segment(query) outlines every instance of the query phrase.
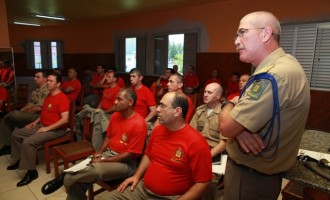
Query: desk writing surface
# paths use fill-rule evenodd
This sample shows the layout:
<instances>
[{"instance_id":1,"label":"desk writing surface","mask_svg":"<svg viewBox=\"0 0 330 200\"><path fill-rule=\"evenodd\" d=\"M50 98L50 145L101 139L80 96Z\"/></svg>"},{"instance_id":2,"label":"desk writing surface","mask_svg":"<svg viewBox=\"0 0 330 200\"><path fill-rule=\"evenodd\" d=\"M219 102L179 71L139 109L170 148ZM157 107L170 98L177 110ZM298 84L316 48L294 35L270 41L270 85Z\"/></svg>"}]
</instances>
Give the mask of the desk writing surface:
<instances>
[{"instance_id":1,"label":"desk writing surface","mask_svg":"<svg viewBox=\"0 0 330 200\"><path fill-rule=\"evenodd\" d=\"M330 181L318 175L310 170L304 166L302 162L297 160L297 161L294 167L283 175L284 178L295 181L309 187L329 193L330 193ZM306 130L303 136L300 146L301 149L305 149L307 150L328 153L328 148L330 148L330 133L318 131L310 130Z\"/></svg>"}]
</instances>

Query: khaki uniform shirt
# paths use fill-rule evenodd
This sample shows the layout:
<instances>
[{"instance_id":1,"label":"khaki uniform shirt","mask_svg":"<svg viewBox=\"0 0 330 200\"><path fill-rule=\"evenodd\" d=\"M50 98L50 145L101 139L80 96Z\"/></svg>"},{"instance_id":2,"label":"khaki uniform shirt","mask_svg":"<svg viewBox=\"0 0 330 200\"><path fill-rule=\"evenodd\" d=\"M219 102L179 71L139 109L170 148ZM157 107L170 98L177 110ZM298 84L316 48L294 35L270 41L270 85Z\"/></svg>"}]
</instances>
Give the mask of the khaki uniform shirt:
<instances>
[{"instance_id":1,"label":"khaki uniform shirt","mask_svg":"<svg viewBox=\"0 0 330 200\"><path fill-rule=\"evenodd\" d=\"M47 89L47 84L44 84L43 86L32 91L31 98L30 102L28 104L29 108L34 106L38 106L42 107L44 100L48 94L49 92L48 87Z\"/></svg>"},{"instance_id":2,"label":"khaki uniform shirt","mask_svg":"<svg viewBox=\"0 0 330 200\"><path fill-rule=\"evenodd\" d=\"M197 108L195 113L190 123L191 126L202 134L212 148L216 146L219 143L220 139L226 139L225 137L221 136L220 137L219 122L219 114L221 110L221 104L219 103L212 112L211 112L209 116L207 112L207 108L206 104L202 105Z\"/></svg>"},{"instance_id":3,"label":"khaki uniform shirt","mask_svg":"<svg viewBox=\"0 0 330 200\"><path fill-rule=\"evenodd\" d=\"M310 92L306 76L299 62L293 57L285 53L282 48L279 48L264 59L256 69L254 75L259 74L263 72L267 72L275 77L278 85L278 94L280 110L280 128L279 145L275 156L271 158L265 158L270 156L273 151L269 152L264 152L263 156L243 153L238 147L239 146L234 139L230 139L227 143L227 151L229 155L236 163L244 165L263 173L270 174L280 173L289 169L295 164L300 142L305 129L305 125L309 111L310 99ZM247 129L253 133L264 134L268 128L272 116L273 108L273 93L270 81L266 80L256 80L247 89L238 103L230 113L231 117ZM275 120L272 141L273 142L278 129L277 120Z\"/></svg>"}]
</instances>

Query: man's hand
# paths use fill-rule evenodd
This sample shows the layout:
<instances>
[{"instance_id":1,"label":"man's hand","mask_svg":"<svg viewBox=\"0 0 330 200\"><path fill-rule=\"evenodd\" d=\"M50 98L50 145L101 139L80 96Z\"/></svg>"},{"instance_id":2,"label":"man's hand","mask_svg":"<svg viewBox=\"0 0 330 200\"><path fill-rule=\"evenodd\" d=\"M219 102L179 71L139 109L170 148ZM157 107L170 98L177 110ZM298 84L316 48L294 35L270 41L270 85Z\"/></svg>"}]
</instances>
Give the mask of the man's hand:
<instances>
[{"instance_id":1,"label":"man's hand","mask_svg":"<svg viewBox=\"0 0 330 200\"><path fill-rule=\"evenodd\" d=\"M45 127L40 127L37 131L36 133L44 133L49 131L49 128Z\"/></svg>"},{"instance_id":2,"label":"man's hand","mask_svg":"<svg viewBox=\"0 0 330 200\"><path fill-rule=\"evenodd\" d=\"M137 177L133 176L128 178L124 181L124 182L120 184L120 185L117 189L118 192L123 192L126 188L127 187L130 185L131 185L130 190L133 191L137 185L139 181L139 179Z\"/></svg>"},{"instance_id":3,"label":"man's hand","mask_svg":"<svg viewBox=\"0 0 330 200\"><path fill-rule=\"evenodd\" d=\"M37 124L38 123L33 122L28 124L24 127L28 130L30 130L34 128Z\"/></svg>"},{"instance_id":4,"label":"man's hand","mask_svg":"<svg viewBox=\"0 0 330 200\"><path fill-rule=\"evenodd\" d=\"M247 153L251 153L251 152L256 155L258 155L264 148L264 144L261 138L258 134L254 134L246 130L245 130L235 138L236 140L239 144L242 150L243 150Z\"/></svg>"}]
</instances>

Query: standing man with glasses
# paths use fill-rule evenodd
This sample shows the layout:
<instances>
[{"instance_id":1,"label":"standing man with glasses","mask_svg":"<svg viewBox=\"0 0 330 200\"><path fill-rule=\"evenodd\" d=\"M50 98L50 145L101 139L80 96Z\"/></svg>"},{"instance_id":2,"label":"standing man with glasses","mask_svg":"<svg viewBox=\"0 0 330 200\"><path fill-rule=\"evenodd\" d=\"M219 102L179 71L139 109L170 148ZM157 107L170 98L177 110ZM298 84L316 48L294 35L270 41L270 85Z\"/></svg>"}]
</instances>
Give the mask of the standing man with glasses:
<instances>
[{"instance_id":1,"label":"standing man with glasses","mask_svg":"<svg viewBox=\"0 0 330 200\"><path fill-rule=\"evenodd\" d=\"M242 95L236 106L229 102L225 103L220 114L220 133L229 138L226 149L229 155L229 159L226 168L224 199L234 200L239 199L261 199L276 200L280 192L282 180L281 174L294 166L301 139L304 132L310 104L310 93L306 76L299 62L293 57L285 53L279 44L281 29L278 19L271 13L263 11L249 13L241 19L235 39L236 50L239 52L240 60L251 64L255 67L255 71L242 91Z\"/></svg>"}]
</instances>

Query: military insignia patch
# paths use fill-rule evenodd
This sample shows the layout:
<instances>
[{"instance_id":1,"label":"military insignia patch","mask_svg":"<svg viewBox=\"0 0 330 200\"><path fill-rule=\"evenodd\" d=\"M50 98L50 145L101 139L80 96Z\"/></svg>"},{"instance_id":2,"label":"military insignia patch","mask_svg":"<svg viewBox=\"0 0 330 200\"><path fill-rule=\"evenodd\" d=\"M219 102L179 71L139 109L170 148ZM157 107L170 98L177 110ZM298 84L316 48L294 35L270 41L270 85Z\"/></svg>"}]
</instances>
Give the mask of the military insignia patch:
<instances>
[{"instance_id":1,"label":"military insignia patch","mask_svg":"<svg viewBox=\"0 0 330 200\"><path fill-rule=\"evenodd\" d=\"M182 159L184 155L183 149L182 151L181 147L179 147L175 149L172 159L172 161L181 162Z\"/></svg>"},{"instance_id":2,"label":"military insignia patch","mask_svg":"<svg viewBox=\"0 0 330 200\"><path fill-rule=\"evenodd\" d=\"M121 139L120 143L127 145L128 139L127 135L124 133L121 135Z\"/></svg>"},{"instance_id":3,"label":"military insignia patch","mask_svg":"<svg viewBox=\"0 0 330 200\"><path fill-rule=\"evenodd\" d=\"M265 80L256 80L252 85L250 89L247 93L247 95L256 100L258 100L267 86L268 86L269 82Z\"/></svg>"}]
</instances>

